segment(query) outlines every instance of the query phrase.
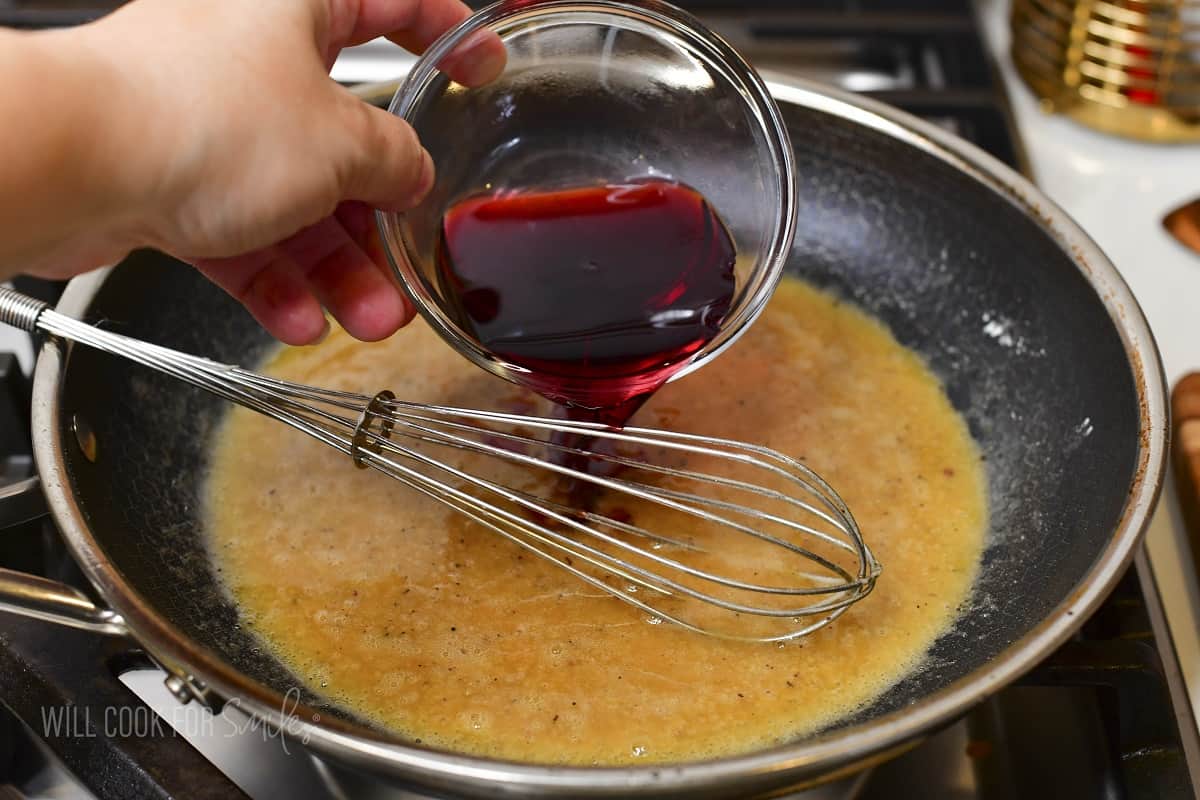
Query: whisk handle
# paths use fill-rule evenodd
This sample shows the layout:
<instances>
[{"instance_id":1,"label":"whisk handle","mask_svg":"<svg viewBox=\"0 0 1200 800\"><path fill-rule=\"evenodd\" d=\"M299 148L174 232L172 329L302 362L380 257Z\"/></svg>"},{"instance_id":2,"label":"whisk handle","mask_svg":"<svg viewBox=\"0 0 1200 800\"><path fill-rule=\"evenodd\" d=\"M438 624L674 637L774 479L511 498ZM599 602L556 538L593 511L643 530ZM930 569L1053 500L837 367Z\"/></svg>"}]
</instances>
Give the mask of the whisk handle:
<instances>
[{"instance_id":1,"label":"whisk handle","mask_svg":"<svg viewBox=\"0 0 1200 800\"><path fill-rule=\"evenodd\" d=\"M226 396L214 382L235 371L234 367L177 351L99 328L91 324L57 312L48 304L8 288L0 287L0 322L31 333L38 331L133 361Z\"/></svg>"},{"instance_id":2,"label":"whisk handle","mask_svg":"<svg viewBox=\"0 0 1200 800\"><path fill-rule=\"evenodd\" d=\"M7 287L0 287L0 323L32 333L36 331L38 320L43 312L50 308L49 304L23 294Z\"/></svg>"}]
</instances>

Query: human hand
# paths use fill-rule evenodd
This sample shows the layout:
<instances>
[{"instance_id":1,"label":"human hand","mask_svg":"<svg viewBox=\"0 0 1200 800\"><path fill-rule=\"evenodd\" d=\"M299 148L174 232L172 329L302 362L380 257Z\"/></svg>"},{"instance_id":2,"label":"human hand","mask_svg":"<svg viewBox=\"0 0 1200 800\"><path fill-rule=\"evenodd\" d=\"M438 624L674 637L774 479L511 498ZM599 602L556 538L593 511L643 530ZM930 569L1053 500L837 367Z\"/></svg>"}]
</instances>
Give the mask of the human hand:
<instances>
[{"instance_id":1,"label":"human hand","mask_svg":"<svg viewBox=\"0 0 1200 800\"><path fill-rule=\"evenodd\" d=\"M190 262L243 303L270 332L286 343L305 344L321 338L326 328L323 306L354 336L368 341L386 337L411 318L413 310L398 290L375 233L371 209L404 210L418 203L433 185L434 165L407 124L385 111L364 104L329 78L328 71L341 48L384 35L416 53L470 13L459 0L138 0L89 27L85 35L93 52L108 54L118 83L112 113L126 116L129 151L122 165L122 192L139 210L123 245L154 247ZM447 69L457 81L473 86L493 79L504 67L504 48L497 37L475 37L458 50Z\"/></svg>"}]
</instances>

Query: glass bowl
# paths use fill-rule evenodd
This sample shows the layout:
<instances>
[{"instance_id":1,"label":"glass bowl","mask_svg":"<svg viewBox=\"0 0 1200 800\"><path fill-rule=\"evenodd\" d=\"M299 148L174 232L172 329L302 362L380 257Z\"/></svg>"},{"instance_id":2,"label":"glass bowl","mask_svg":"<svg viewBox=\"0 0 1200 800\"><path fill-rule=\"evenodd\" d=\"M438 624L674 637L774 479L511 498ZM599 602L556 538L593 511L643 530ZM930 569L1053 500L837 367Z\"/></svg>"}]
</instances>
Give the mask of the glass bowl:
<instances>
[{"instance_id":1,"label":"glass bowl","mask_svg":"<svg viewBox=\"0 0 1200 800\"><path fill-rule=\"evenodd\" d=\"M682 184L700 193L723 222L736 250L733 296L713 338L667 367L670 381L694 370L731 344L761 312L778 281L793 240L797 199L792 150L784 121L764 82L728 44L686 13L663 2L507 0L481 10L436 42L416 63L388 109L416 129L437 168L436 184L421 205L405 213L379 213L378 224L391 263L420 313L447 342L478 365L509 380L531 385L530 369L489 350L463 323L437 265L444 215L455 204L471 196L658 180ZM439 69L477 42L484 29L497 33L507 49L507 67L496 81L472 89L455 82Z\"/></svg>"}]
</instances>

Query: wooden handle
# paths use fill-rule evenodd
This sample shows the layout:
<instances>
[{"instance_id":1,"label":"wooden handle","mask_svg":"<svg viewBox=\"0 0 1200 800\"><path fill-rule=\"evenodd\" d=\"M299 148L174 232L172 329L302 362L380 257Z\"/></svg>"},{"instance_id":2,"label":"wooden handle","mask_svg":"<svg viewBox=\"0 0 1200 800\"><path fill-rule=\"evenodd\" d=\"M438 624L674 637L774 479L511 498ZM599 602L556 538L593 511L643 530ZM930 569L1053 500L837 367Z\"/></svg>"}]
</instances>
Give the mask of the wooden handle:
<instances>
[{"instance_id":1,"label":"wooden handle","mask_svg":"<svg viewBox=\"0 0 1200 800\"><path fill-rule=\"evenodd\" d=\"M1175 471L1185 524L1197 570L1200 575L1200 373L1191 373L1180 380L1173 391L1172 402L1174 435L1173 444Z\"/></svg>"}]
</instances>

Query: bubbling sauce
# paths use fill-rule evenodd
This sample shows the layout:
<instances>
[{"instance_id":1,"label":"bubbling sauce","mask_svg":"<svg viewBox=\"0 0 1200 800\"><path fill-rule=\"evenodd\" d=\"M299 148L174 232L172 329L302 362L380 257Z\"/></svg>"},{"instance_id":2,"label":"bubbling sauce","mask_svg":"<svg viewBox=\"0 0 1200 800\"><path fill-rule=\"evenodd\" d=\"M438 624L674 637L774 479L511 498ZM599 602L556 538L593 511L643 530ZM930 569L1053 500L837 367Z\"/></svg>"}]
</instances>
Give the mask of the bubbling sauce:
<instances>
[{"instance_id":1,"label":"bubbling sauce","mask_svg":"<svg viewBox=\"0 0 1200 800\"><path fill-rule=\"evenodd\" d=\"M738 754L810 734L867 704L912 670L968 599L981 555L987 518L985 485L979 452L929 368L867 315L795 280L785 279L759 321L726 354L688 378L659 390L640 412L637 422L759 443L798 457L822 474L845 498L885 570L873 593L830 626L803 640L782 645L721 641L658 623L386 476L353 468L345 455L246 409L232 409L213 448L206 500L210 551L246 623L308 686L352 712L412 740L453 751L532 762L595 765L688 761ZM370 394L387 387L406 400L548 414L547 401L488 375L454 353L419 321L383 343L361 344L337 330L319 347L282 350L264 366L268 375Z\"/></svg>"}]
</instances>

